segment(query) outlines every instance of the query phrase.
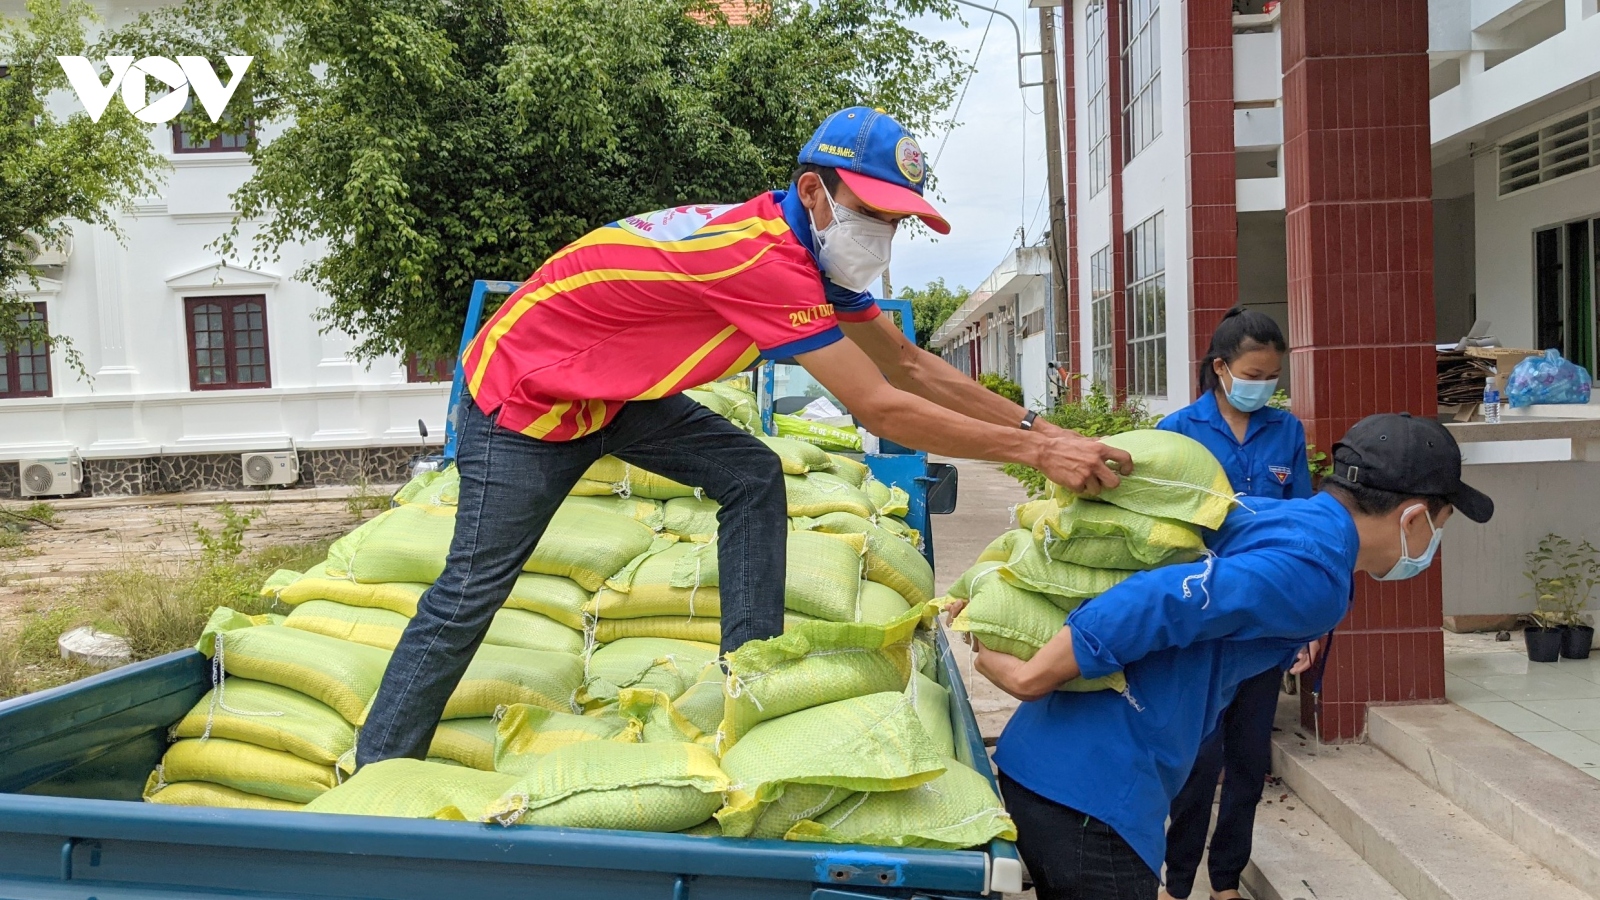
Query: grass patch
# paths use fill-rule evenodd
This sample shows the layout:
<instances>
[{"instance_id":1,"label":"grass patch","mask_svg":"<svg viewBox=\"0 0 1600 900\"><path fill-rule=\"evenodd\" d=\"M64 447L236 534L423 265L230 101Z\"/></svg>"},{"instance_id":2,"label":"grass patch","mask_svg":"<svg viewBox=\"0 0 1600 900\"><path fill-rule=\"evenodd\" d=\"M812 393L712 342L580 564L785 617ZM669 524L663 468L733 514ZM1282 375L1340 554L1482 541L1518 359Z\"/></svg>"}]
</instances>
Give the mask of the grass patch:
<instances>
[{"instance_id":1,"label":"grass patch","mask_svg":"<svg viewBox=\"0 0 1600 900\"><path fill-rule=\"evenodd\" d=\"M346 499L347 510L354 519L362 520L368 517L368 513L388 509L392 503L389 495L374 491L369 481L363 475L355 483L356 491Z\"/></svg>"},{"instance_id":2,"label":"grass patch","mask_svg":"<svg viewBox=\"0 0 1600 900\"><path fill-rule=\"evenodd\" d=\"M10 641L0 641L0 699L6 699L24 693L26 688L26 674L16 644Z\"/></svg>"}]
</instances>

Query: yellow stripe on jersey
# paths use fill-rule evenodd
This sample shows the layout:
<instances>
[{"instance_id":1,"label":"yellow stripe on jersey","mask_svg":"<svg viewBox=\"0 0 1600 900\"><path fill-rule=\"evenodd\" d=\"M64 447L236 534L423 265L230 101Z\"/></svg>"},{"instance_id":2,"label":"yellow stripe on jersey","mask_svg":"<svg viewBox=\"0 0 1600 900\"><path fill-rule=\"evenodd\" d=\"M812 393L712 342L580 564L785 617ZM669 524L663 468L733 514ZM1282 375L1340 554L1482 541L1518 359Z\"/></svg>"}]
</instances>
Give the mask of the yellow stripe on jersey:
<instances>
[{"instance_id":1,"label":"yellow stripe on jersey","mask_svg":"<svg viewBox=\"0 0 1600 900\"><path fill-rule=\"evenodd\" d=\"M573 406L573 401L560 401L554 405L531 424L522 432L536 438L543 438L550 432L560 425L562 419Z\"/></svg>"},{"instance_id":2,"label":"yellow stripe on jersey","mask_svg":"<svg viewBox=\"0 0 1600 900\"><path fill-rule=\"evenodd\" d=\"M654 400L667 395L680 381L691 373L696 366L737 332L737 326L729 325L697 349L673 370L647 390L631 399L636 400Z\"/></svg>"},{"instance_id":3,"label":"yellow stripe on jersey","mask_svg":"<svg viewBox=\"0 0 1600 900\"><path fill-rule=\"evenodd\" d=\"M489 368L489 364L500 340L516 323L519 319L540 302L559 293L590 285L618 281L657 282L712 282L731 277L752 266L776 245L765 245L750 258L722 271L695 274L674 272L630 269L596 269L580 272L563 279L545 284L517 299L514 304L477 339L483 341L483 348L476 367L469 381L470 392L476 395Z\"/></svg>"},{"instance_id":4,"label":"yellow stripe on jersey","mask_svg":"<svg viewBox=\"0 0 1600 900\"><path fill-rule=\"evenodd\" d=\"M783 219L751 218L737 222L707 226L688 238L672 241L663 241L637 234L621 227L608 226L597 229L577 239L553 255L549 261L554 261L579 250L599 246L625 246L655 249L676 253L683 253L721 249L764 234L774 236L783 234L791 230Z\"/></svg>"}]
</instances>

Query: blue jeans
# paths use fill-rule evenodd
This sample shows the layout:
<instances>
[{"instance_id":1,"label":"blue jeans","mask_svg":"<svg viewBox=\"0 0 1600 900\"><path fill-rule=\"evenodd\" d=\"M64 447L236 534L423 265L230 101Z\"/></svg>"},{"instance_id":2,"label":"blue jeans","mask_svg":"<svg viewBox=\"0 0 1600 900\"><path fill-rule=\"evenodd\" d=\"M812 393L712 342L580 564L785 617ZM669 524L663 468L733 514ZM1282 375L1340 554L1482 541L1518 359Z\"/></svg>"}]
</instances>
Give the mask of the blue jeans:
<instances>
[{"instance_id":1,"label":"blue jeans","mask_svg":"<svg viewBox=\"0 0 1600 900\"><path fill-rule=\"evenodd\" d=\"M718 557L722 611L722 651L726 653L749 641L782 634L788 522L784 479L779 459L763 443L687 397L631 402L602 430L569 442L545 442L501 427L469 400L462 403L456 464L461 480L455 530L443 573L422 597L393 654L359 738L357 760L360 765L395 757L425 758L444 707L558 507L589 466L606 454L678 482L703 488L707 496L720 503Z\"/></svg>"},{"instance_id":2,"label":"blue jeans","mask_svg":"<svg viewBox=\"0 0 1600 900\"><path fill-rule=\"evenodd\" d=\"M1005 805L1017 826L1017 848L1029 872L1038 900L1156 900L1159 880L1133 848L1107 824L1028 790L1001 772L999 778Z\"/></svg>"},{"instance_id":3,"label":"blue jeans","mask_svg":"<svg viewBox=\"0 0 1600 900\"><path fill-rule=\"evenodd\" d=\"M1167 892L1174 898L1188 898L1205 848L1219 773L1225 772L1215 828L1212 833L1208 866L1212 891L1238 890L1241 875L1249 861L1253 842L1253 822L1271 762L1271 736L1282 679L1282 670L1275 667L1242 682L1217 729L1201 747L1189 777L1171 807L1167 838L1166 870Z\"/></svg>"}]
</instances>

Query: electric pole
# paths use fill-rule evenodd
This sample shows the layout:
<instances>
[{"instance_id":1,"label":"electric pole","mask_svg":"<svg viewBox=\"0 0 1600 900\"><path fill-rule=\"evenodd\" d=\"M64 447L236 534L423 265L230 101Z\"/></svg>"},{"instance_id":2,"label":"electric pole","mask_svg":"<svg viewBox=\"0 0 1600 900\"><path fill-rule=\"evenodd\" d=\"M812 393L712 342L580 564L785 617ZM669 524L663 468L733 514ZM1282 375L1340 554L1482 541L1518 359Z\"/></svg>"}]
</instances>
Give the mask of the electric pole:
<instances>
[{"instance_id":1,"label":"electric pole","mask_svg":"<svg viewBox=\"0 0 1600 900\"><path fill-rule=\"evenodd\" d=\"M1055 332L1053 336L1051 362L1059 361L1064 364L1071 356L1074 325L1069 316L1068 291L1075 288L1068 281L1068 241L1064 184L1055 18L1053 8L1042 6L1038 9L1047 164L1047 182L1050 213L1049 253L1051 262L1051 294ZM1071 15L1070 7L1065 7L1067 15Z\"/></svg>"}]
</instances>

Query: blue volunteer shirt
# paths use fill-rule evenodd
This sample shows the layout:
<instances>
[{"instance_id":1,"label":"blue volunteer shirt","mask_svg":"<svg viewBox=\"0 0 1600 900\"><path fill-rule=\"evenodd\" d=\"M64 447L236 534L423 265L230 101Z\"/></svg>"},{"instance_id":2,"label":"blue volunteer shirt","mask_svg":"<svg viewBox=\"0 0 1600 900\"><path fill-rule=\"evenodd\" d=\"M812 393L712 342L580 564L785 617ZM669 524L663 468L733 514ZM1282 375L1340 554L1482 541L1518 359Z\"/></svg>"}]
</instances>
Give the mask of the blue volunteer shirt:
<instances>
[{"instance_id":1,"label":"blue volunteer shirt","mask_svg":"<svg viewBox=\"0 0 1600 900\"><path fill-rule=\"evenodd\" d=\"M1291 413L1267 407L1251 414L1243 443L1238 440L1219 409L1215 391L1208 391L1197 401L1162 419L1156 428L1182 434L1202 443L1221 463L1235 491L1249 496L1282 499L1310 497L1313 493L1306 453L1306 439L1303 425Z\"/></svg>"},{"instance_id":2,"label":"blue volunteer shirt","mask_svg":"<svg viewBox=\"0 0 1600 900\"><path fill-rule=\"evenodd\" d=\"M1164 825L1171 802L1187 779L1203 737L1211 732L1241 682L1275 665L1287 667L1300 647L1332 630L1347 612L1359 541L1353 519L1335 498L1324 493L1305 500L1247 499L1207 541L1216 558L1137 574L1069 615L1074 648L1084 679L1124 671L1128 692L1059 693L1021 705L1003 733L995 757L999 768L1030 791L1108 823L1157 874L1165 856Z\"/></svg>"}]
</instances>

